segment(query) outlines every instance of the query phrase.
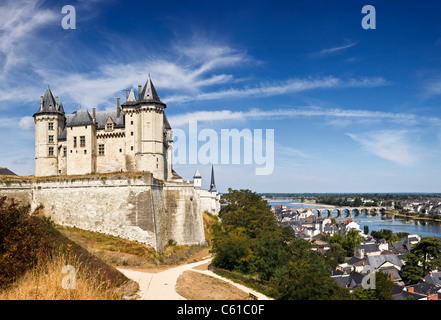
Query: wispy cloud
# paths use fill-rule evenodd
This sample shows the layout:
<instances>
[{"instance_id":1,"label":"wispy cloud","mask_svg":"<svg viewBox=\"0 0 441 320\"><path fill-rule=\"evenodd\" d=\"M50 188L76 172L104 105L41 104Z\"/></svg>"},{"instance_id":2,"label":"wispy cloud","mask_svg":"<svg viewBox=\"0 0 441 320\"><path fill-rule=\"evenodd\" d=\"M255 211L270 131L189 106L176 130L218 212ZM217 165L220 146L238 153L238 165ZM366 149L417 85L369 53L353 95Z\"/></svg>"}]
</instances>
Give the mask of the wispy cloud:
<instances>
[{"instance_id":1,"label":"wispy cloud","mask_svg":"<svg viewBox=\"0 0 441 320\"><path fill-rule=\"evenodd\" d=\"M314 79L309 78L305 79L289 79L284 81L263 83L251 88L232 88L224 90L220 90L212 92L200 93L192 95L175 95L166 97L164 100L169 103L174 102L183 102L203 100L211 100L233 98L238 98L261 97L272 96L299 92L316 89L328 89L332 88L336 89L347 88L374 87L390 85L393 84L381 77L364 77L356 79L351 79L345 80L332 76Z\"/></svg>"},{"instance_id":2,"label":"wispy cloud","mask_svg":"<svg viewBox=\"0 0 441 320\"><path fill-rule=\"evenodd\" d=\"M60 16L53 11L40 8L40 1L28 0L30 1L5 1L0 7L0 53L1 75L5 75L10 69L18 64L28 62L30 58L30 53L27 49L37 33L43 27L54 22Z\"/></svg>"},{"instance_id":3,"label":"wispy cloud","mask_svg":"<svg viewBox=\"0 0 441 320\"><path fill-rule=\"evenodd\" d=\"M356 45L358 43L354 42L352 42L345 45L337 46L323 49L317 52L316 52L309 54L309 56L314 57L323 57L332 54L336 53L341 52Z\"/></svg>"},{"instance_id":4,"label":"wispy cloud","mask_svg":"<svg viewBox=\"0 0 441 320\"><path fill-rule=\"evenodd\" d=\"M257 109L253 109L246 111L216 110L218 111L200 111L185 113L169 116L169 122L174 126L181 126L186 124L190 121L212 122L228 120L248 120L271 119L281 119L301 117L317 117L329 119L344 120L363 120L376 119L393 121L395 123L411 123L422 122L441 125L441 119L434 117L427 117L417 116L413 114L397 113L363 110L332 108L326 108L310 106L308 107L302 107L282 109L265 110Z\"/></svg>"},{"instance_id":5,"label":"wispy cloud","mask_svg":"<svg viewBox=\"0 0 441 320\"><path fill-rule=\"evenodd\" d=\"M418 161L418 157L413 149L414 149L408 138L408 130L384 130L382 131L369 132L353 134L355 133L346 133L350 138L357 142L367 151L379 157L403 166L410 166L414 164Z\"/></svg>"}]
</instances>

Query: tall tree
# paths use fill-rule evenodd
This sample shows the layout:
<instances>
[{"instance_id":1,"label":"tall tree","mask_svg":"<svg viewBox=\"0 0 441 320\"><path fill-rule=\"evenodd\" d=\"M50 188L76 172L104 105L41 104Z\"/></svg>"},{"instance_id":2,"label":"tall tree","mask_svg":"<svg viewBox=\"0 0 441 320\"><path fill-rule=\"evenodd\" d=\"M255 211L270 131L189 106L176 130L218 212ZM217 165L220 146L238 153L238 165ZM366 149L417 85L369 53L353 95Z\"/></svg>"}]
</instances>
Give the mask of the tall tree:
<instances>
[{"instance_id":1,"label":"tall tree","mask_svg":"<svg viewBox=\"0 0 441 320\"><path fill-rule=\"evenodd\" d=\"M405 265L402 270L401 275L404 280L408 283L414 283L418 282L420 278L425 276L428 272L441 267L441 242L437 238L427 237L423 237L420 242L414 245L411 250L409 254L408 253L404 259Z\"/></svg>"}]
</instances>

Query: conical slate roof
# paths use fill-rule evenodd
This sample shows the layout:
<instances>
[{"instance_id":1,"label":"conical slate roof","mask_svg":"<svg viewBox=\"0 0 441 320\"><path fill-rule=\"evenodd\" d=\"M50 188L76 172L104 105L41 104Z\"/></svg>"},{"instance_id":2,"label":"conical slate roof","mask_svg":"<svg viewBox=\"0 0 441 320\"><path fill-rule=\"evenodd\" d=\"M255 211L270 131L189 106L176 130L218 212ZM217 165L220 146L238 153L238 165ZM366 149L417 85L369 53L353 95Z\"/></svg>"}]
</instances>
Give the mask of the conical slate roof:
<instances>
[{"instance_id":1,"label":"conical slate roof","mask_svg":"<svg viewBox=\"0 0 441 320\"><path fill-rule=\"evenodd\" d=\"M126 102L123 103L122 106L136 106L146 102L150 103L152 102L154 103L163 105L164 109L167 105L161 101L159 96L157 93L155 88L149 74L149 76L140 94L138 99L137 99L133 90L132 88L130 92Z\"/></svg>"},{"instance_id":2,"label":"conical slate roof","mask_svg":"<svg viewBox=\"0 0 441 320\"><path fill-rule=\"evenodd\" d=\"M161 102L159 97L151 80L150 75L149 76L143 89L140 96L140 100L144 100L149 101L153 100L154 101Z\"/></svg>"},{"instance_id":3,"label":"conical slate roof","mask_svg":"<svg viewBox=\"0 0 441 320\"><path fill-rule=\"evenodd\" d=\"M193 178L201 178L201 176L198 169L197 169L195 173Z\"/></svg>"},{"instance_id":4,"label":"conical slate roof","mask_svg":"<svg viewBox=\"0 0 441 320\"><path fill-rule=\"evenodd\" d=\"M64 109L59 110L57 109L56 102L52 93L49 86L48 87L43 98L43 100L41 105L37 113L34 114L34 116L38 114L47 113L64 113Z\"/></svg>"}]
</instances>

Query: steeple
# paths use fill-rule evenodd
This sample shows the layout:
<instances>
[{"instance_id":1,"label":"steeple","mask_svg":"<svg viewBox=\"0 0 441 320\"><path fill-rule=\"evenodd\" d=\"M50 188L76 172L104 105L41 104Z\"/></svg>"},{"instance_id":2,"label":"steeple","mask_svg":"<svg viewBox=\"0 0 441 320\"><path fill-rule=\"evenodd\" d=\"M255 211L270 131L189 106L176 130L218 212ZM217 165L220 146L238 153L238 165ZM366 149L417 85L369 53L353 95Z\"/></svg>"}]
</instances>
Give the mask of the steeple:
<instances>
[{"instance_id":1,"label":"steeple","mask_svg":"<svg viewBox=\"0 0 441 320\"><path fill-rule=\"evenodd\" d=\"M212 167L211 180L209 192L217 192L215 183L214 174L214 168L212 164Z\"/></svg>"}]
</instances>

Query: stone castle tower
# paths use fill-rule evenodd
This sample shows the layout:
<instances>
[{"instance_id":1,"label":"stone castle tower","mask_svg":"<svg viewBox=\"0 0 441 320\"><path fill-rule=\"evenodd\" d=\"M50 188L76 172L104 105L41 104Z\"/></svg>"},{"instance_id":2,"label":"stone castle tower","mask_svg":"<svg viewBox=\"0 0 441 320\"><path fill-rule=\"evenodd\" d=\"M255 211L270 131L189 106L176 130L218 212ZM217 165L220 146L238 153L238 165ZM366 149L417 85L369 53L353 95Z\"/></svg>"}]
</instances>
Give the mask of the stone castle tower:
<instances>
[{"instance_id":1,"label":"stone castle tower","mask_svg":"<svg viewBox=\"0 0 441 320\"><path fill-rule=\"evenodd\" d=\"M91 115L88 110L78 110L66 115L62 105L53 95L49 87L41 98L40 109L34 114L35 130L35 144L36 176L49 176L120 172L134 172L147 171L152 173L155 178L169 181L172 177L172 154L173 142L172 131L164 112L166 104L161 101L149 76L144 87L139 86L138 98L133 91L126 90L126 101L121 105L119 97L117 101L117 106L114 110L97 112L94 107Z\"/></svg>"}]
</instances>

